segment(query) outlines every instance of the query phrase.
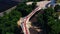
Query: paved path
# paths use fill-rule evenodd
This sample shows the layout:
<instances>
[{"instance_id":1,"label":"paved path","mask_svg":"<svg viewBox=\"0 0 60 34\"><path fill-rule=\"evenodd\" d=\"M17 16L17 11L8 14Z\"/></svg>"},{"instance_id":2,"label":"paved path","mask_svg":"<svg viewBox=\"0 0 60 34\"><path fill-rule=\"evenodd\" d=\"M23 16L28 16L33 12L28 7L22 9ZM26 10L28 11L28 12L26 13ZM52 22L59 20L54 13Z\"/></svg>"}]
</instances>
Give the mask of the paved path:
<instances>
[{"instance_id":1,"label":"paved path","mask_svg":"<svg viewBox=\"0 0 60 34\"><path fill-rule=\"evenodd\" d=\"M38 11L42 8L44 8L46 4L50 2L51 1L42 1L36 5L38 5L38 7L36 9L32 10L32 12L30 14L23 18L19 20L18 25L21 25L22 29L24 33L25 34L30 34L29 29L28 23L30 18Z\"/></svg>"}]
</instances>

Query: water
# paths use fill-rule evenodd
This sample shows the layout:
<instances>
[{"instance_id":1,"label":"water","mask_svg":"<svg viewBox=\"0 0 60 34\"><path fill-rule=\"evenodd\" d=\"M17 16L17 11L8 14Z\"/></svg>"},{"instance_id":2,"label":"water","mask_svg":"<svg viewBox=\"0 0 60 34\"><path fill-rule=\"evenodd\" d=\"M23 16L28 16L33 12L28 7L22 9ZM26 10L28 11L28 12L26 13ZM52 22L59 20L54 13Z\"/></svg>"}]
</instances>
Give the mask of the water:
<instances>
[{"instance_id":1,"label":"water","mask_svg":"<svg viewBox=\"0 0 60 34\"><path fill-rule=\"evenodd\" d=\"M19 2L14 1L10 0L0 0L0 12L2 12L18 4Z\"/></svg>"}]
</instances>

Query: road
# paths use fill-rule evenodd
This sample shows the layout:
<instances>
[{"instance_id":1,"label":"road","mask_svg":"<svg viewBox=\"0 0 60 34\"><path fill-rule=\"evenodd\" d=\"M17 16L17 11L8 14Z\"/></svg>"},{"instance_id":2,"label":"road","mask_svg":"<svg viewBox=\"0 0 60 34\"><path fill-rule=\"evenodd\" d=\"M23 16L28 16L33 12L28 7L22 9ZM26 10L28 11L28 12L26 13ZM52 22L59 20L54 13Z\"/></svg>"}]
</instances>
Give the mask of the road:
<instances>
[{"instance_id":1,"label":"road","mask_svg":"<svg viewBox=\"0 0 60 34\"><path fill-rule=\"evenodd\" d=\"M24 33L25 34L30 34L29 29L28 23L30 18L38 11L45 7L47 3L51 2L49 1L42 1L36 5L38 5L38 7L36 9L32 10L32 12L28 15L25 17L20 19L18 23L18 25L20 25L21 26Z\"/></svg>"}]
</instances>

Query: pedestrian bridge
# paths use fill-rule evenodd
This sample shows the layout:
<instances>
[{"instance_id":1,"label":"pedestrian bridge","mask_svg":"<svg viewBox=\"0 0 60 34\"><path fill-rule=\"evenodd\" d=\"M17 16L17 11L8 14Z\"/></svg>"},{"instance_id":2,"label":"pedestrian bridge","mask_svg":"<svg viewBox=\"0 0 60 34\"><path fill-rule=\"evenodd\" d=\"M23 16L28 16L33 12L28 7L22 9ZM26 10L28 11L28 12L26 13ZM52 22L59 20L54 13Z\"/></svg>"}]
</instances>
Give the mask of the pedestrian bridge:
<instances>
[{"instance_id":1,"label":"pedestrian bridge","mask_svg":"<svg viewBox=\"0 0 60 34\"><path fill-rule=\"evenodd\" d=\"M43 8L45 8L46 4L50 3L50 1L40 1L39 3L38 1L36 5L39 6L33 10L32 11L32 12L25 17L24 18L20 18L20 19L17 24L20 26L21 26L22 30L23 30L24 34L30 34L29 28L29 24L28 26L29 23L30 25L29 20L35 13ZM26 4L28 5L34 3L32 2L27 2Z\"/></svg>"}]
</instances>

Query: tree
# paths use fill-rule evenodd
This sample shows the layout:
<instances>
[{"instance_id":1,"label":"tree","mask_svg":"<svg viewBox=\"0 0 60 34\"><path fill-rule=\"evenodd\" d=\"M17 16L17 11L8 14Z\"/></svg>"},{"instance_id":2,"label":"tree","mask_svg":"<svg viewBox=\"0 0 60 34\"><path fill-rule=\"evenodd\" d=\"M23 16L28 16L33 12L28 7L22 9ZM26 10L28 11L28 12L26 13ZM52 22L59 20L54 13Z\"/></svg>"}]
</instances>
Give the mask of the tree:
<instances>
[{"instance_id":1,"label":"tree","mask_svg":"<svg viewBox=\"0 0 60 34\"><path fill-rule=\"evenodd\" d=\"M21 16L25 16L29 14L33 9L32 7L34 6L31 5L26 5L25 1L24 3L18 4L18 6L9 13L10 14L4 13L4 16L2 17L0 17L0 33L3 34L16 34L20 33L20 32L17 26L17 22L20 18ZM35 4L34 3L34 5L35 5ZM35 8L36 7L34 7L34 8ZM20 30L21 30L21 29L20 28Z\"/></svg>"},{"instance_id":2,"label":"tree","mask_svg":"<svg viewBox=\"0 0 60 34\"><path fill-rule=\"evenodd\" d=\"M18 29L17 26L17 22L21 16L21 13L14 9L15 10L13 10L8 14L6 14L2 17L0 17L0 28L1 32L0 33L3 34L17 34L15 33ZM16 29L17 29L17 30L16 31Z\"/></svg>"},{"instance_id":3,"label":"tree","mask_svg":"<svg viewBox=\"0 0 60 34\"><path fill-rule=\"evenodd\" d=\"M38 18L38 22L40 22L43 30L44 30L45 33L43 34L59 34L60 30L60 19L59 21L58 16L54 10L54 8L53 10L50 6L50 8L44 9L44 13L43 14L39 13L41 14L37 14L39 15Z\"/></svg>"},{"instance_id":4,"label":"tree","mask_svg":"<svg viewBox=\"0 0 60 34\"><path fill-rule=\"evenodd\" d=\"M57 13L60 9L60 5L56 5L54 8L54 9Z\"/></svg>"},{"instance_id":5,"label":"tree","mask_svg":"<svg viewBox=\"0 0 60 34\"><path fill-rule=\"evenodd\" d=\"M32 13L32 11L36 6L36 2L32 2L34 3L31 5L26 5L25 1L24 3L20 3L17 7L16 10L22 13L22 17L27 16L31 11Z\"/></svg>"},{"instance_id":6,"label":"tree","mask_svg":"<svg viewBox=\"0 0 60 34\"><path fill-rule=\"evenodd\" d=\"M60 3L60 0L57 0L57 3Z\"/></svg>"}]
</instances>

